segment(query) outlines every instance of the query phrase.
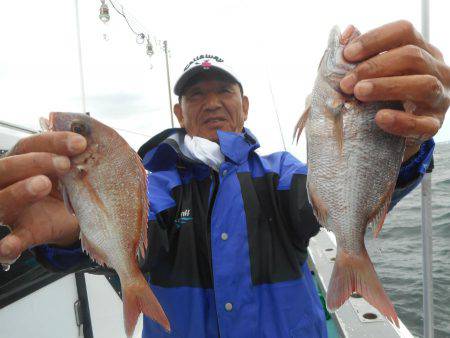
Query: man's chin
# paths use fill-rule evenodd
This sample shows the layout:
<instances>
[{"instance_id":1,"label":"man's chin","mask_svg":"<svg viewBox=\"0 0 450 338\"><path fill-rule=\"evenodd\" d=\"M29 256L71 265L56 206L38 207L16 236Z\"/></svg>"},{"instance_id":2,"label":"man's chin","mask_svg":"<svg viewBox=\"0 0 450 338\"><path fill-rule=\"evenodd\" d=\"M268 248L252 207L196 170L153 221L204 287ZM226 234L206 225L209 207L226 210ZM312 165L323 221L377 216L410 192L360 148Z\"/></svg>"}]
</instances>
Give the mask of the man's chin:
<instances>
[{"instance_id":1,"label":"man's chin","mask_svg":"<svg viewBox=\"0 0 450 338\"><path fill-rule=\"evenodd\" d=\"M198 135L201 137L217 143L219 139L218 134L218 130L225 131L227 131L226 128L217 128L213 129L210 129L207 131Z\"/></svg>"}]
</instances>

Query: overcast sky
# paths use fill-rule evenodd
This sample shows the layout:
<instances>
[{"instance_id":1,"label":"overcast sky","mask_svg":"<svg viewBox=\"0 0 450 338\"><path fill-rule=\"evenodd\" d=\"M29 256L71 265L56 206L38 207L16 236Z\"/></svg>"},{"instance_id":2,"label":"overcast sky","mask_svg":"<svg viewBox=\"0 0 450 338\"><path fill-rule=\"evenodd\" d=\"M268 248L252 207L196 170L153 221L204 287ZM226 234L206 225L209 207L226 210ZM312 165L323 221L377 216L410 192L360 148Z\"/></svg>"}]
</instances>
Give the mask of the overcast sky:
<instances>
[{"instance_id":1,"label":"overcast sky","mask_svg":"<svg viewBox=\"0 0 450 338\"><path fill-rule=\"evenodd\" d=\"M264 154L283 149L274 111L278 110L288 150L305 160L304 142L298 147L291 143L293 128L303 108L305 97L311 89L316 73L317 66L326 45L329 30L336 24L343 29L351 22L363 32L389 22L401 19L408 19L420 30L420 0L336 1L237 1L176 1L120 0L126 11L131 17L131 25L136 23L133 17L146 27L137 29L161 40L168 40L171 53L170 66L172 86L184 67L194 56L204 53L213 53L225 59L239 76L250 99L250 112L247 126L258 136ZM47 115L51 111L81 111L80 90L74 8L74 0L5 1L0 12L0 67L1 119L38 129L38 117ZM123 19L111 8L111 21L106 25L98 20L99 0L79 0L83 59L85 78L87 109L95 117L112 126L149 135L170 127L169 107L164 57L161 50L150 60L145 53L145 45L138 45ZM431 0L431 42L441 49L446 59L450 59L449 26L446 22L450 4L447 0ZM438 141L450 140L450 122L448 117L444 126L436 137ZM145 141L147 137L123 133L135 149ZM272 85L274 100L269 92Z\"/></svg>"}]
</instances>

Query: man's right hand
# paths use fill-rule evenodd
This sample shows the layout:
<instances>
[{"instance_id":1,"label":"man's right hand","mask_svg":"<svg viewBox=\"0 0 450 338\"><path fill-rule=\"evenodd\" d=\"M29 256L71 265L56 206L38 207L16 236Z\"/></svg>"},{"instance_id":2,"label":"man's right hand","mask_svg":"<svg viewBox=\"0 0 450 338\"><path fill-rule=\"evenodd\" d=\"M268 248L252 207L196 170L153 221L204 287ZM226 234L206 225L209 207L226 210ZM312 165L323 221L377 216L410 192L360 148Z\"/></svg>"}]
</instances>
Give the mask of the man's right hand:
<instances>
[{"instance_id":1,"label":"man's right hand","mask_svg":"<svg viewBox=\"0 0 450 338\"><path fill-rule=\"evenodd\" d=\"M7 225L12 232L0 241L0 263L10 263L16 260L24 250L30 247L46 243L67 246L74 243L79 237L79 226L76 217L67 210L58 191L58 176L62 175L68 171L70 167L69 157L82 153L86 147L86 140L80 135L69 132L52 132L34 135L20 140L0 161L0 224Z\"/></svg>"}]
</instances>

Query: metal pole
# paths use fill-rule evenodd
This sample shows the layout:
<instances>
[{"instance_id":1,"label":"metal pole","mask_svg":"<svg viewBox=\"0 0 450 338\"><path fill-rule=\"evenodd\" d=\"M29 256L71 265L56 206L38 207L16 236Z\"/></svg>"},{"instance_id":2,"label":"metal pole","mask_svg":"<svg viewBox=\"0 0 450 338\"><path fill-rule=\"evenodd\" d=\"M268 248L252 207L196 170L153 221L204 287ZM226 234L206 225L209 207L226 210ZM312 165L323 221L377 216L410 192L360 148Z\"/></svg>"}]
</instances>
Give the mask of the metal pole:
<instances>
[{"instance_id":1,"label":"metal pole","mask_svg":"<svg viewBox=\"0 0 450 338\"><path fill-rule=\"evenodd\" d=\"M422 235L423 262L422 266L423 274L423 311L424 333L425 338L434 338L433 298L432 260L432 222L431 179L431 174L425 172L421 185L422 199L422 225L421 229ZM429 41L429 0L422 0L422 34L425 40Z\"/></svg>"},{"instance_id":2,"label":"metal pole","mask_svg":"<svg viewBox=\"0 0 450 338\"><path fill-rule=\"evenodd\" d=\"M82 60L81 44L80 29L79 15L78 6L78 0L74 0L75 5L76 25L78 48L79 72L80 72L80 78L81 98L82 104L81 111L84 115L86 112L85 92L84 83L83 67Z\"/></svg>"},{"instance_id":3,"label":"metal pole","mask_svg":"<svg viewBox=\"0 0 450 338\"><path fill-rule=\"evenodd\" d=\"M163 42L163 46L165 53L166 68L167 76L168 91L169 99L170 109L171 125L173 129L174 127L173 110L172 97L171 92L170 75L169 71L168 54L168 44L166 40Z\"/></svg>"}]
</instances>

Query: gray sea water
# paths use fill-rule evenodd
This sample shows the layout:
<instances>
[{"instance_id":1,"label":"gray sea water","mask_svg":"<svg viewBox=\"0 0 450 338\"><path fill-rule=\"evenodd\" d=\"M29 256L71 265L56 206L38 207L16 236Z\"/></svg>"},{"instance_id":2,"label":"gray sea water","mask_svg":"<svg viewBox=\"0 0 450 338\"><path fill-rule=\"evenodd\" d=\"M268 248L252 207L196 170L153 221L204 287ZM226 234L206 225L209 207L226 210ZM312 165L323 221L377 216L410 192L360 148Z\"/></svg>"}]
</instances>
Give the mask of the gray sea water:
<instances>
[{"instance_id":1,"label":"gray sea water","mask_svg":"<svg viewBox=\"0 0 450 338\"><path fill-rule=\"evenodd\" d=\"M374 240L370 230L366 235L366 243L377 272L384 287L393 302L399 316L415 337L423 337L422 292L422 260L421 217L421 190L420 185L399 203L389 214L378 239ZM433 227L433 260L434 316L435 338L450 337L450 143L436 145L434 156L435 162L435 168L432 174L432 205Z\"/></svg>"}]
</instances>

